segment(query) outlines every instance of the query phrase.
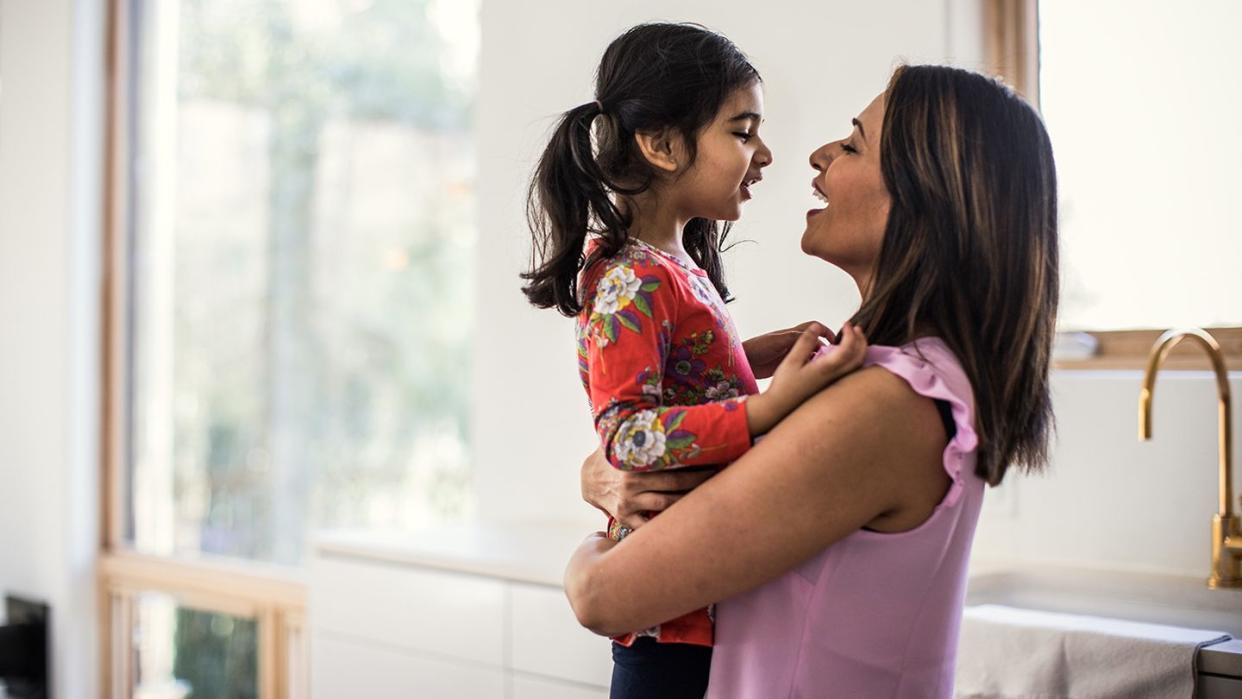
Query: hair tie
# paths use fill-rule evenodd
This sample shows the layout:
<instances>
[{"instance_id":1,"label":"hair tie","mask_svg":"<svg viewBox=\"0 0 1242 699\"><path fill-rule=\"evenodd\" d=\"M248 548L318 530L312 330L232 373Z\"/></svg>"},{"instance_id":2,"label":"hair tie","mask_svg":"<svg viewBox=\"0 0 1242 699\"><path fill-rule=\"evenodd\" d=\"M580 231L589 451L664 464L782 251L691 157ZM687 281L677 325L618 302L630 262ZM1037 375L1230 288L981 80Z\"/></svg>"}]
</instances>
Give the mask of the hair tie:
<instances>
[{"instance_id":1,"label":"hair tie","mask_svg":"<svg viewBox=\"0 0 1242 699\"><path fill-rule=\"evenodd\" d=\"M593 103L597 108L600 113L604 113L604 108L601 101L597 99L593 101Z\"/></svg>"}]
</instances>

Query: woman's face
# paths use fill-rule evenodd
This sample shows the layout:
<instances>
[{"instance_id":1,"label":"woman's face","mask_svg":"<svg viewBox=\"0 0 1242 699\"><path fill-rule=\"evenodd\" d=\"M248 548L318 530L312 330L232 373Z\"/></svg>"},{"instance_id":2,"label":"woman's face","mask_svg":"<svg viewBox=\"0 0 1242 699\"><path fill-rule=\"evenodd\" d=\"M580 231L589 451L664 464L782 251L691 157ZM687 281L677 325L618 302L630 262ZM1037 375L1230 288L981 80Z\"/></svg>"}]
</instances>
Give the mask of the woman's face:
<instances>
[{"instance_id":1,"label":"woman's face","mask_svg":"<svg viewBox=\"0 0 1242 699\"><path fill-rule=\"evenodd\" d=\"M854 277L860 289L865 290L880 250L891 204L891 198L883 179L880 162L880 146L885 102L883 93L875 98L853 122L853 129L847 138L826 144L811 154L810 165L818 172L812 183L816 197L827 204L822 208L807 212L807 224L801 242L802 251L836 265Z\"/></svg>"}]
</instances>

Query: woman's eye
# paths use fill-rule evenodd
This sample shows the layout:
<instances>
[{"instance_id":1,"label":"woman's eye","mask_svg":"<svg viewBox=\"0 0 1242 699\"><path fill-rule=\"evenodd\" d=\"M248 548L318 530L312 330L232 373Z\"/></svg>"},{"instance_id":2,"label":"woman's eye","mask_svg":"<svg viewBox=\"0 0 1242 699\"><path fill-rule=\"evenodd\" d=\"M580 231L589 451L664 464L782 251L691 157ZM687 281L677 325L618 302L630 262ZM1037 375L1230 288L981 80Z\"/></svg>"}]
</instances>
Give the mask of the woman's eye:
<instances>
[{"instance_id":1,"label":"woman's eye","mask_svg":"<svg viewBox=\"0 0 1242 699\"><path fill-rule=\"evenodd\" d=\"M857 153L856 149L847 143L841 143L841 148L843 152L853 154Z\"/></svg>"}]
</instances>

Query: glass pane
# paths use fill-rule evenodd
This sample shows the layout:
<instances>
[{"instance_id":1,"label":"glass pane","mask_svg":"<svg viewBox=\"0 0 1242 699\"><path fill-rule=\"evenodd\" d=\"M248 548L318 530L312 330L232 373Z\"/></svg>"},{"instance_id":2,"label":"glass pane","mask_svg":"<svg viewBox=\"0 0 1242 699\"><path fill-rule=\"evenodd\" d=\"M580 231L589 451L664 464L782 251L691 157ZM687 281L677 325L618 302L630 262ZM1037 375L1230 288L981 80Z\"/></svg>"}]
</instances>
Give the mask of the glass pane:
<instances>
[{"instance_id":1,"label":"glass pane","mask_svg":"<svg viewBox=\"0 0 1242 699\"><path fill-rule=\"evenodd\" d=\"M1201 0L1192 6L1160 0L1040 0L1041 104L1056 154L1060 184L1064 273L1062 327L1068 330L1242 324L1242 208L1235 193L1242 187L1242 131L1237 128L1242 101L1234 88L1236 67L1242 64L1242 44L1236 37L1242 22L1242 4L1229 0Z\"/></svg>"},{"instance_id":2,"label":"glass pane","mask_svg":"<svg viewBox=\"0 0 1242 699\"><path fill-rule=\"evenodd\" d=\"M136 60L132 166L132 356L129 533L138 549L154 553L197 551L297 565L309 530L329 526L409 527L468 514L467 335L471 327L475 160L472 128L478 36L476 2L458 0L325 0L257 3L246 0L145 1L135 11Z\"/></svg>"},{"instance_id":3,"label":"glass pane","mask_svg":"<svg viewBox=\"0 0 1242 699\"><path fill-rule=\"evenodd\" d=\"M149 593L135 598L134 654L136 675L134 693L135 699L242 699L258 697L258 673L257 624L254 620L181 607L168 595Z\"/></svg>"}]
</instances>

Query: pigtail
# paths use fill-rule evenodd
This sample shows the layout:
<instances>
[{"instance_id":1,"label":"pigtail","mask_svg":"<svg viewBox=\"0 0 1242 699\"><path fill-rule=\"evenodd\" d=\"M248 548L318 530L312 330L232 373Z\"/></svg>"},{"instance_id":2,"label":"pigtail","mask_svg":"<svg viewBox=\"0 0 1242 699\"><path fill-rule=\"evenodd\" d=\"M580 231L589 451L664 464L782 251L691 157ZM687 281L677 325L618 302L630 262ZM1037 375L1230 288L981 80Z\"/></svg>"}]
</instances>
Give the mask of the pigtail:
<instances>
[{"instance_id":1,"label":"pigtail","mask_svg":"<svg viewBox=\"0 0 1242 699\"><path fill-rule=\"evenodd\" d=\"M527 217L533 240L530 269L520 277L528 282L521 290L532 304L541 308L555 308L567 317L577 315L583 307L578 287L578 276L586 265L596 260L585 260L584 249L588 232L595 232L604 238L599 257L610 257L620 251L626 240L629 221L610 198L610 191L617 190L603 173L594 155L592 143L592 124L601 111L600 102L590 102L564 113L538 163L528 192Z\"/></svg>"}]
</instances>

